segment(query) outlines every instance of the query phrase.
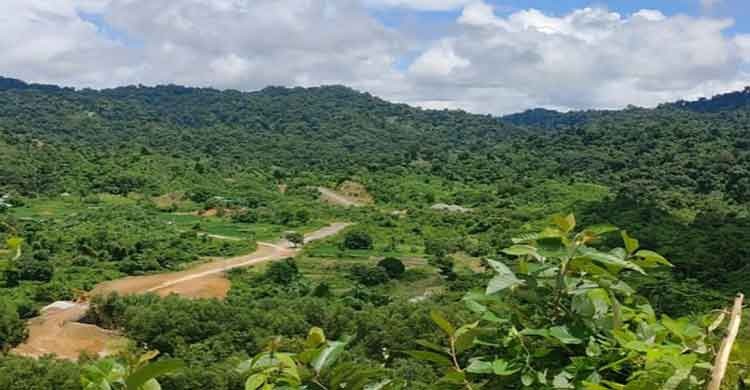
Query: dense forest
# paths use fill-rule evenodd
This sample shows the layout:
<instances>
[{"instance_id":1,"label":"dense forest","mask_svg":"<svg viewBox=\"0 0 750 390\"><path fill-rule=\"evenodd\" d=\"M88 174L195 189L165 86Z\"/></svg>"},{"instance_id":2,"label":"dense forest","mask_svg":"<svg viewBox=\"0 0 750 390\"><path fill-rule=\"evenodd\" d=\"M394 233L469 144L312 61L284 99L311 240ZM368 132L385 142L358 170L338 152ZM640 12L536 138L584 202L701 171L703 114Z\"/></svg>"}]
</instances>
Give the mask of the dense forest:
<instances>
[{"instance_id":1,"label":"dense forest","mask_svg":"<svg viewBox=\"0 0 750 390\"><path fill-rule=\"evenodd\" d=\"M666 103L654 108L568 112L537 109L502 117L416 108L386 101L342 86L307 88L270 87L253 93L169 86L80 90L0 78L0 389L284 389L480 389L703 389L721 335L717 313L750 285L750 214L750 89L691 102ZM182 270L212 259L245 255L283 237L297 250L293 258L228 270L229 290L220 298L191 299L174 294L90 294L101 282ZM36 359L12 351L29 337L26 321L40 315L50 302L89 301L83 323L118 332L131 342L117 355L102 359L85 353L75 362L50 356ZM362 208L322 203L316 186L345 193L353 188L365 194ZM340 234L305 244L301 236L334 222L351 222ZM733 357L729 381L734 386L748 376L750 350ZM743 332L738 348L750 348L750 334Z\"/></svg>"}]
</instances>

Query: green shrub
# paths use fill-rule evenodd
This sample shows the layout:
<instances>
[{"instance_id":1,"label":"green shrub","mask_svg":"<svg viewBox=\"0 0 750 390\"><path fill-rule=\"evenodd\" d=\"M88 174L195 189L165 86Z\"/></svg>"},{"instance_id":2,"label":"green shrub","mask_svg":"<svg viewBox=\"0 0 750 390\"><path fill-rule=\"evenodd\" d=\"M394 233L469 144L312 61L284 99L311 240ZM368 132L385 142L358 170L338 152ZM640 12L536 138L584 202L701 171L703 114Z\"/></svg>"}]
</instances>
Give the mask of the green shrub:
<instances>
[{"instance_id":1,"label":"green shrub","mask_svg":"<svg viewBox=\"0 0 750 390\"><path fill-rule=\"evenodd\" d=\"M373 240L369 233L363 230L353 230L346 233L343 243L344 248L354 250L373 249Z\"/></svg>"},{"instance_id":2,"label":"green shrub","mask_svg":"<svg viewBox=\"0 0 750 390\"><path fill-rule=\"evenodd\" d=\"M385 270L387 274L390 278L397 279L401 277L406 270L405 266L402 261L396 258L391 257L387 257L379 261L377 265Z\"/></svg>"},{"instance_id":3,"label":"green shrub","mask_svg":"<svg viewBox=\"0 0 750 390\"><path fill-rule=\"evenodd\" d=\"M27 334L24 321L20 317L16 306L13 302L6 298L0 298L0 351L5 351L20 343L25 339Z\"/></svg>"},{"instance_id":4,"label":"green shrub","mask_svg":"<svg viewBox=\"0 0 750 390\"><path fill-rule=\"evenodd\" d=\"M385 283L389 281L389 276L386 270L379 266L373 266L375 267L360 265L354 265L350 272L352 279L366 286L373 286Z\"/></svg>"}]
</instances>

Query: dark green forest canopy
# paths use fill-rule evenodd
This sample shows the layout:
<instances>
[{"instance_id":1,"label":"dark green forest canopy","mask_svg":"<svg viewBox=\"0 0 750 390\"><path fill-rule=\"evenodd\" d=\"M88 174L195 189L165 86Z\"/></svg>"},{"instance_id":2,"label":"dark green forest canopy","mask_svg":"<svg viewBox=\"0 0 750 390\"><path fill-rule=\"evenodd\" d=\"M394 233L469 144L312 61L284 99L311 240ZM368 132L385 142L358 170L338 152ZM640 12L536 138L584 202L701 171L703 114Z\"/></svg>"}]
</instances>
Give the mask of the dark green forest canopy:
<instances>
[{"instance_id":1,"label":"dark green forest canopy","mask_svg":"<svg viewBox=\"0 0 750 390\"><path fill-rule=\"evenodd\" d=\"M0 148L4 157L0 163L0 188L32 194L104 189L102 173L120 167L119 177L107 177L137 191L154 186L164 173L146 169L140 175L127 170L143 159L174 165L171 170L191 169L195 160L221 171L236 171L237 167L281 167L290 172L321 172L349 175L360 172L419 171L456 180L485 183L504 181L518 182L554 177L580 178L632 190L670 207L696 202L695 195L715 194L730 204L745 204L750 198L750 176L748 158L750 115L747 90L706 100L661 105L658 109L629 108L625 110L560 113L546 110L534 110L502 118L451 111L424 110L390 102L344 87L292 88L270 87L253 93L175 86L144 87L134 86L103 90L77 90L4 79L0 83Z\"/></svg>"}]
</instances>

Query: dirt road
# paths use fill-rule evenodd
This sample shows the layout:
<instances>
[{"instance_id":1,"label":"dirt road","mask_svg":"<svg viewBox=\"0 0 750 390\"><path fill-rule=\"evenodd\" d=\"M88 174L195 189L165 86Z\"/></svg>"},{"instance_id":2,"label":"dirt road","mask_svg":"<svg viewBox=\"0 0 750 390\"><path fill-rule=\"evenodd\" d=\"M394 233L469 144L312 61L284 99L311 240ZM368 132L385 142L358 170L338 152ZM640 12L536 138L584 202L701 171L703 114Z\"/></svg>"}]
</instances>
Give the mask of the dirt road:
<instances>
[{"instance_id":1,"label":"dirt road","mask_svg":"<svg viewBox=\"0 0 750 390\"><path fill-rule=\"evenodd\" d=\"M355 200L338 193L336 191L323 187L318 187L318 191L319 191L323 200L329 203L342 206L349 207L351 206L356 207L363 206L363 204Z\"/></svg>"},{"instance_id":2,"label":"dirt road","mask_svg":"<svg viewBox=\"0 0 750 390\"><path fill-rule=\"evenodd\" d=\"M270 261L296 256L300 252L284 239L274 243L258 243L258 249L250 254L223 260L217 260L202 264L185 271L125 278L98 284L89 295L97 295L117 292L121 294L154 293L164 296L172 293L191 298L224 298L230 287L229 281L224 277L225 272L232 269L250 266ZM23 356L38 357L48 354L55 354L60 358L75 360L83 350L91 354L103 356L112 352L124 339L115 333L92 325L78 323L88 310L88 303L56 302L43 310L40 316L28 321L29 336L26 342L15 348L12 352ZM305 235L305 243L335 235L350 225L349 223L335 223Z\"/></svg>"}]
</instances>

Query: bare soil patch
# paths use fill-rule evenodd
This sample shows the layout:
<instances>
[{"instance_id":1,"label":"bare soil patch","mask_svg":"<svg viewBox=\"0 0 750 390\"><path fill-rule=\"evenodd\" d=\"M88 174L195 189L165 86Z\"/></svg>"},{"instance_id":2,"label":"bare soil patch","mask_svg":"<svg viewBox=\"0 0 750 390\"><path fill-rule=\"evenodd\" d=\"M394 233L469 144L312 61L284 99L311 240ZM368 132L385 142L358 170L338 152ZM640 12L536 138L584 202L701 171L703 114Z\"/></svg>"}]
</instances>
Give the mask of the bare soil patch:
<instances>
[{"instance_id":1,"label":"bare soil patch","mask_svg":"<svg viewBox=\"0 0 750 390\"><path fill-rule=\"evenodd\" d=\"M353 199L362 204L370 204L374 203L374 199L363 184L353 181L348 180L343 182L336 188L337 192L351 199Z\"/></svg>"},{"instance_id":2,"label":"bare soil patch","mask_svg":"<svg viewBox=\"0 0 750 390\"><path fill-rule=\"evenodd\" d=\"M189 298L225 298L230 287L230 282L225 276L225 271L295 256L300 250L292 248L285 239L275 243L258 243L258 249L250 254L223 260L216 260L204 263L185 271L125 278L103 283L95 287L89 295L91 296L116 292L123 295L146 293L154 293L164 296L174 293ZM19 355L37 357L54 354L63 359L76 360L81 352L102 356L115 352L125 339L115 332L103 329L93 325L79 323L89 308L88 303L58 302L51 305L38 317L28 321L29 338L11 352ZM335 223L305 236L306 242L324 238L337 233L349 226L349 223Z\"/></svg>"},{"instance_id":3,"label":"bare soil patch","mask_svg":"<svg viewBox=\"0 0 750 390\"><path fill-rule=\"evenodd\" d=\"M29 336L25 342L12 350L13 353L30 357L40 357L45 355L54 354L63 359L76 360L82 352L94 355L104 356L115 352L125 344L126 339L114 332L97 327L98 326L78 322L85 314L88 309L88 305L84 303L77 303L65 309L51 309L44 312L38 317L29 320L28 324Z\"/></svg>"},{"instance_id":4,"label":"bare soil patch","mask_svg":"<svg viewBox=\"0 0 750 390\"><path fill-rule=\"evenodd\" d=\"M158 208L165 209L170 207L174 205L179 205L184 199L184 192L171 192L173 193L168 193L160 196L151 198L151 199Z\"/></svg>"}]
</instances>

